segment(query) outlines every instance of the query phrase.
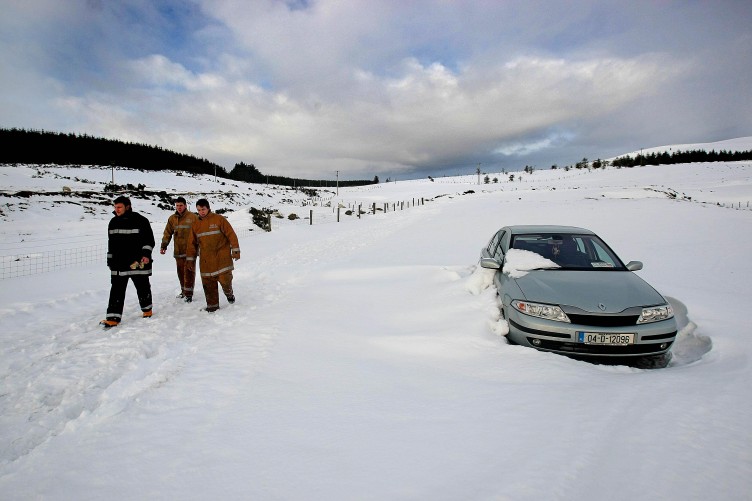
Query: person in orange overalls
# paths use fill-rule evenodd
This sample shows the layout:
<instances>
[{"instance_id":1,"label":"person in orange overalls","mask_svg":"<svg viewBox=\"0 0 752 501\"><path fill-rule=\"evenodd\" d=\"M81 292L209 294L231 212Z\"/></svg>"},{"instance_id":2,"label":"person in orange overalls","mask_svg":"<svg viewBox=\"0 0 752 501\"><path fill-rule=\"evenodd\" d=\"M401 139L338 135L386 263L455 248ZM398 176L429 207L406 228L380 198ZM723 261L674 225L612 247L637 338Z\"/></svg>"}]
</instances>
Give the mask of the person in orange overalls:
<instances>
[{"instance_id":1,"label":"person in orange overalls","mask_svg":"<svg viewBox=\"0 0 752 501\"><path fill-rule=\"evenodd\" d=\"M176 199L175 206L176 212L169 217L163 233L161 244L160 253L165 254L170 241L174 238L173 248L174 248L173 254L176 261L177 273L181 289L181 293L177 296L186 302L191 302L193 295L195 279L195 271L187 268L186 263L187 259L186 249L191 232L193 223L197 220L197 215L187 209L186 199L181 196Z\"/></svg>"},{"instance_id":2,"label":"person in orange overalls","mask_svg":"<svg viewBox=\"0 0 752 501\"><path fill-rule=\"evenodd\" d=\"M196 204L199 219L193 223L186 250L186 267L195 270L196 256L200 257L199 262L200 274L207 304L206 311L210 313L219 309L219 302L218 283L221 287L230 305L236 301L232 286L232 272L234 268L233 261L240 259L240 249L236 233L226 218L211 211L209 202L205 199L199 199Z\"/></svg>"}]
</instances>

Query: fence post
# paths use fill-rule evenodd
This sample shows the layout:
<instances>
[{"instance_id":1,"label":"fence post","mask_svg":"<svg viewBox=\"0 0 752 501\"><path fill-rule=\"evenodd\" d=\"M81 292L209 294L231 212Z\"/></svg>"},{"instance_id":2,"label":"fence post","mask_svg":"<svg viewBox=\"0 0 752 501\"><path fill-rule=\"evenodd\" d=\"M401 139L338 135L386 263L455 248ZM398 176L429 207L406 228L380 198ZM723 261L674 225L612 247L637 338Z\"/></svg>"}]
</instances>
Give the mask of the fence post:
<instances>
[{"instance_id":1,"label":"fence post","mask_svg":"<svg viewBox=\"0 0 752 501\"><path fill-rule=\"evenodd\" d=\"M309 213L310 224L308 225L312 225L313 223L313 210L311 209Z\"/></svg>"},{"instance_id":2,"label":"fence post","mask_svg":"<svg viewBox=\"0 0 752 501\"><path fill-rule=\"evenodd\" d=\"M338 205L337 210L337 222L340 222L340 208Z\"/></svg>"}]
</instances>

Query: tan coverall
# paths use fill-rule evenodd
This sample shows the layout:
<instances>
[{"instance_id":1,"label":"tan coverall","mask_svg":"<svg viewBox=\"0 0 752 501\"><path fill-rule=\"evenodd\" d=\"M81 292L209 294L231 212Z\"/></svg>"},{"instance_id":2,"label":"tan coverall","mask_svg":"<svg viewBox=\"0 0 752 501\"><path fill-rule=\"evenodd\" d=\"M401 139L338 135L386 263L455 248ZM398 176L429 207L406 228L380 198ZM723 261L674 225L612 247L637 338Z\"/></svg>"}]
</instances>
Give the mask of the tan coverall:
<instances>
[{"instance_id":1,"label":"tan coverall","mask_svg":"<svg viewBox=\"0 0 752 501\"><path fill-rule=\"evenodd\" d=\"M214 311L219 308L218 282L222 287L223 291L227 298L234 300L232 281L233 259L240 258L240 250L237 236L234 230L226 218L213 212L209 212L204 218L199 217L192 227L187 247L187 261L190 266L195 266L196 257L199 256L200 274L207 304L207 311Z\"/></svg>"},{"instance_id":2,"label":"tan coverall","mask_svg":"<svg viewBox=\"0 0 752 501\"><path fill-rule=\"evenodd\" d=\"M186 251L193 224L198 218L196 214L186 209L182 215L176 212L170 216L164 230L161 245L161 249L166 249L174 235L174 241L173 246L174 250L173 254L176 261L177 274L181 288L182 295L187 298L192 298L194 289L195 277L195 269L191 269L185 265L187 256Z\"/></svg>"}]
</instances>

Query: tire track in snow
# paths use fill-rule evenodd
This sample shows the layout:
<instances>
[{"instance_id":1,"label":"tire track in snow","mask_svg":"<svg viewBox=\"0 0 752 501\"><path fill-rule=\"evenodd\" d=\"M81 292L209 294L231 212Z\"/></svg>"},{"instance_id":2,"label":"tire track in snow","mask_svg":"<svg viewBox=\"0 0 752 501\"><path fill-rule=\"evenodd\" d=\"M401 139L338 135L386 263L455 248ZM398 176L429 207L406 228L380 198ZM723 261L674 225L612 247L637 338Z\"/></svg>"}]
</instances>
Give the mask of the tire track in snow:
<instances>
[{"instance_id":1,"label":"tire track in snow","mask_svg":"<svg viewBox=\"0 0 752 501\"><path fill-rule=\"evenodd\" d=\"M150 319L141 319L133 297L127 297L124 321L120 326L104 332L97 324L99 317L91 315L92 293L80 294L44 303L24 305L23 309L7 310L0 313L3 323L26 326L6 333L3 345L3 363L0 373L3 388L10 389L0 394L0 465L5 465L31 453L39 446L66 430L99 422L124 411L142 394L164 386L179 375L197 354L213 348L217 336L206 333L207 313L199 310L200 303L186 304L173 298L172 292L163 292L163 286L155 293L155 316ZM245 337L245 355L247 359L263 359L276 334L272 328ZM215 330L214 324L228 320L218 315L213 317L210 329ZM75 323L61 324L62 315L77 319ZM241 321L246 320L243 315L226 316ZM34 317L45 318L40 322L29 321ZM98 293L95 303L103 300ZM134 291L130 288L128 296L134 296Z\"/></svg>"},{"instance_id":2,"label":"tire track in snow","mask_svg":"<svg viewBox=\"0 0 752 501\"><path fill-rule=\"evenodd\" d=\"M238 304L225 306L207 322L207 313L199 310L204 294L197 292L195 303L188 305L173 298L173 286L152 279L156 315L150 319L139 319L133 287L129 287L123 324L105 332L96 326L100 313L92 313L92 304L101 304L104 289L78 293L43 303L29 303L0 310L0 319L7 325L26 325L7 336L3 343L3 364L0 368L0 380L5 388L25 390L0 393L0 468L6 471L8 465L28 455L60 434L88 426L96 426L138 404L140 397L168 385L177 378L200 356L226 363L239 386L252 377L269 357L276 338L281 334L278 326L280 315L284 316L289 288L304 286L309 271L347 256L416 221L417 215L429 216L433 211L425 209L327 228L314 232L290 247L252 261L250 265L239 261L234 280ZM233 392L228 390L222 399L233 399ZM60 318L74 318L73 322L63 323ZM241 365L251 369L237 371Z\"/></svg>"}]
</instances>

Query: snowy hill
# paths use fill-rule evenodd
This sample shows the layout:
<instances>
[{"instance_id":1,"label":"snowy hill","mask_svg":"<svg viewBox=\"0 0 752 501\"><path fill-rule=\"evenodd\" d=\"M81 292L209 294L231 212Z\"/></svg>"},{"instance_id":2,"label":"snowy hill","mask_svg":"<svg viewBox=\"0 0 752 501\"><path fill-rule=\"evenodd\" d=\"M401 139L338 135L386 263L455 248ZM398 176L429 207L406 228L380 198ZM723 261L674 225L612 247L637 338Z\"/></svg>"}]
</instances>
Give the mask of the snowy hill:
<instances>
[{"instance_id":1,"label":"snowy hill","mask_svg":"<svg viewBox=\"0 0 752 501\"><path fill-rule=\"evenodd\" d=\"M721 151L748 151L752 150L752 137L744 137L707 143L697 143L679 144L655 147L647 148L618 156L634 156L639 154L648 155L652 153L661 153L665 152L672 153L679 151L690 151L699 150L720 152Z\"/></svg>"},{"instance_id":2,"label":"snowy hill","mask_svg":"<svg viewBox=\"0 0 752 501\"><path fill-rule=\"evenodd\" d=\"M201 310L202 294L190 305L178 300L173 257L156 255L152 280L155 317L140 319L134 288L128 290L123 323L106 332L97 326L105 311L110 280L103 262L93 258L78 265L1 280L0 333L0 498L5 499L597 499L745 499L752 488L748 417L752 409L752 337L746 312L752 278L752 161L617 169L533 171L479 185L477 176L403 181L356 188L320 190L314 199L298 191L170 174L115 170L116 183L145 184L149 193L191 193L189 203L204 195L239 229L242 255L234 273L237 302L209 315ZM641 275L674 303L681 328L668 368L655 370L617 365L597 365L507 344L490 274L476 266L481 246L505 223L580 225L598 232L624 260L643 260ZM111 207L100 191L113 175L109 168L0 167L4 195L0 226L2 254L12 260L104 243ZM148 216L158 237L170 213L158 196L133 197L134 209ZM255 228L248 213L250 206L278 211L268 233Z\"/></svg>"}]
</instances>

